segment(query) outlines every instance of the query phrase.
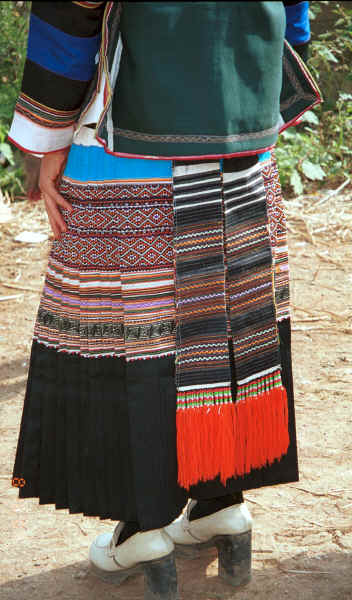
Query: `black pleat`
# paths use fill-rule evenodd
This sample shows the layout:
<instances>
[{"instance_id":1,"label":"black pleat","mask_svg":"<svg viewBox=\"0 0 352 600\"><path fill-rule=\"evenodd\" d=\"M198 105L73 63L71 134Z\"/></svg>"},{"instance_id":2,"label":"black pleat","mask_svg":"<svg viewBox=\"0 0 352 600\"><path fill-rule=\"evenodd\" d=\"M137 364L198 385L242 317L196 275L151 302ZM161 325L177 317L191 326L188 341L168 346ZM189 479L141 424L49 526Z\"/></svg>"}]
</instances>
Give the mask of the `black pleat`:
<instances>
[{"instance_id":1,"label":"black pleat","mask_svg":"<svg viewBox=\"0 0 352 600\"><path fill-rule=\"evenodd\" d=\"M56 459L55 464L56 480L55 491L56 508L61 509L67 507L68 503L67 477L68 471L71 467L70 463L67 456L66 447L67 423L66 421L67 387L65 379L65 371L67 355L63 354L56 363L57 371L56 387L54 391L56 402L55 418L56 432ZM50 401L49 394L46 401Z\"/></svg>"},{"instance_id":2,"label":"black pleat","mask_svg":"<svg viewBox=\"0 0 352 600\"><path fill-rule=\"evenodd\" d=\"M13 478L21 478L25 479L26 484L24 488L19 488L19 497L34 497L39 495L39 460L40 422L31 426L31 422L38 416L38 408L32 400L32 392L34 376L36 369L36 358L34 349L32 348L30 359L26 393L23 408L17 449L13 471ZM37 434L32 445L30 432Z\"/></svg>"},{"instance_id":3,"label":"black pleat","mask_svg":"<svg viewBox=\"0 0 352 600\"><path fill-rule=\"evenodd\" d=\"M36 366L35 373L35 384L31 396L40 402L41 410L41 435L40 458L39 462L40 466L40 493L39 498L41 504L52 503L56 503L56 397L58 388L57 373L57 362L55 358L54 352L51 351L46 354L37 351L36 343L34 346Z\"/></svg>"},{"instance_id":4,"label":"black pleat","mask_svg":"<svg viewBox=\"0 0 352 600\"><path fill-rule=\"evenodd\" d=\"M176 432L175 418L176 410L176 395L174 375L174 357L132 362L127 364L126 373L126 383L130 420L131 442L131 451L133 459L137 509L137 519L142 529L153 529L156 522L166 524L172 521L181 511L187 500L187 493L177 485Z\"/></svg>"},{"instance_id":5,"label":"black pleat","mask_svg":"<svg viewBox=\"0 0 352 600\"><path fill-rule=\"evenodd\" d=\"M85 453L84 454L84 467L83 476L86 482L86 492L83 499L84 513L89 516L93 516L97 514L98 506L98 499L96 493L96 464L95 455L96 449L94 448L95 436L95 431L94 396L94 379L96 365L96 361L86 360L87 368L87 373L85 377L84 388L84 395L85 401L82 415L84 442Z\"/></svg>"},{"instance_id":6,"label":"black pleat","mask_svg":"<svg viewBox=\"0 0 352 600\"><path fill-rule=\"evenodd\" d=\"M19 497L39 497L40 503L53 503L59 508L68 508L71 513L81 512L86 515L125 521L138 521L144 530L162 527L171 522L181 511L187 500L188 493L177 485L176 428L176 391L174 377L174 356L126 363L124 359L112 358L89 359L57 352L34 342L31 357L30 367L14 470L14 477L23 477L27 483L19 492ZM290 322L286 320L278 323L282 364L282 378L288 394L290 443L287 455L269 467L254 470L247 476L229 480L225 487L217 479L193 486L189 495L195 499L210 498L268 485L297 481L298 476L291 362ZM236 392L235 371L232 363L233 391Z\"/></svg>"},{"instance_id":7,"label":"black pleat","mask_svg":"<svg viewBox=\"0 0 352 600\"><path fill-rule=\"evenodd\" d=\"M81 415L82 411L80 389L80 383L81 373L79 356L73 356L67 358L73 363L73 369L65 368L63 370L64 388L66 392L66 461L68 466L67 473L67 482L68 504L72 512L82 512L82 497L81 499L83 481L82 474L82 461L81 454L84 441L83 433L81 423ZM70 375L70 380L67 379Z\"/></svg>"},{"instance_id":8,"label":"black pleat","mask_svg":"<svg viewBox=\"0 0 352 600\"><path fill-rule=\"evenodd\" d=\"M134 521L137 517L137 512L131 451L129 416L126 388L125 374L126 364L124 360L116 361L113 357L106 360L105 383L105 398L109 399L105 404L105 422L109 424L106 442L106 473L109 492L109 518L119 520L120 515L124 515L124 521ZM114 393L110 399L109 390L112 386ZM108 515L100 515L102 519Z\"/></svg>"},{"instance_id":9,"label":"black pleat","mask_svg":"<svg viewBox=\"0 0 352 600\"><path fill-rule=\"evenodd\" d=\"M79 416L81 431L81 469L80 467L82 485L81 492L81 501L82 511L84 514L88 514L89 506L89 501L91 496L90 483L89 448L88 430L89 414L89 399L88 395L89 387L89 361L80 360L79 369Z\"/></svg>"},{"instance_id":10,"label":"black pleat","mask_svg":"<svg viewBox=\"0 0 352 600\"><path fill-rule=\"evenodd\" d=\"M108 482L106 478L106 457L105 442L107 434L107 430L109 425L106 421L104 411L104 374L99 364L99 360L95 361L93 359L92 366L94 372L94 376L91 380L93 384L91 388L92 398L91 396L93 418L92 421L93 429L91 437L94 439L93 457L95 468L95 492L97 500L97 504L98 514L108 514L108 495L107 490Z\"/></svg>"}]
</instances>

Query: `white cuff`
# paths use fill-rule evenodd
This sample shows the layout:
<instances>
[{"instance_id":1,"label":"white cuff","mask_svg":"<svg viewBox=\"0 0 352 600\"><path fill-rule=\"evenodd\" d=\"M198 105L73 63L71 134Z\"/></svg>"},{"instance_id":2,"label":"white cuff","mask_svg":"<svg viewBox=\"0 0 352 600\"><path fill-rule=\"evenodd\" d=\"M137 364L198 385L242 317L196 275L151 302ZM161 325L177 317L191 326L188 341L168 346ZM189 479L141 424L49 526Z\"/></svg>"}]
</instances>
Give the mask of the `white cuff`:
<instances>
[{"instance_id":1,"label":"white cuff","mask_svg":"<svg viewBox=\"0 0 352 600\"><path fill-rule=\"evenodd\" d=\"M61 128L54 128L43 127L34 122L15 111L10 130L8 136L9 140L25 152L42 155L51 152L69 147L73 143L74 127L72 126Z\"/></svg>"}]
</instances>

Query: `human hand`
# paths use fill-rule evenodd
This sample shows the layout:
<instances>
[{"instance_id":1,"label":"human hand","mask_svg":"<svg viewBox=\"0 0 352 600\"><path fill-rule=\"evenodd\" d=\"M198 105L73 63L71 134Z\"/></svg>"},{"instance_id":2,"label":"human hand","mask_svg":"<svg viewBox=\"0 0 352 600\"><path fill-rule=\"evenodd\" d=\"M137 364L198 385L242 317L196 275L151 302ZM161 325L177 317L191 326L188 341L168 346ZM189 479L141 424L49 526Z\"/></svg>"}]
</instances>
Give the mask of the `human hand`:
<instances>
[{"instance_id":1,"label":"human hand","mask_svg":"<svg viewBox=\"0 0 352 600\"><path fill-rule=\"evenodd\" d=\"M49 153L42 158L41 163L39 181L39 185L45 204L45 206L52 231L56 240L60 238L61 234L65 232L67 228L59 207L61 207L71 212L72 210L71 204L58 193L57 186L59 182L65 166L69 150L69 148Z\"/></svg>"}]
</instances>

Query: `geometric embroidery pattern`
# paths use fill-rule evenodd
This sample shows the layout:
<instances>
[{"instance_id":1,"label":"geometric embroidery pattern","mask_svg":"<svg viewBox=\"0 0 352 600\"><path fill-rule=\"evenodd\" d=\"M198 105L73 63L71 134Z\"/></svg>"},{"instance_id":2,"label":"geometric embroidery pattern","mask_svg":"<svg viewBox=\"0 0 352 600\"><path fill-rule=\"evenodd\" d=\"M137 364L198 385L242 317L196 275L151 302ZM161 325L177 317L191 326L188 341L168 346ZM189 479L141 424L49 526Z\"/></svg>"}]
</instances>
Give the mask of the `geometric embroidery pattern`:
<instances>
[{"instance_id":1,"label":"geometric embroidery pattern","mask_svg":"<svg viewBox=\"0 0 352 600\"><path fill-rule=\"evenodd\" d=\"M173 202L172 181L108 183L86 182L82 183L63 177L59 191L72 205L72 212L62 211L68 230L60 239L53 242L33 337L39 342L63 352L75 353L85 357L122 356L129 360L156 357L175 353L175 329L176 313L175 306ZM285 217L277 168L274 159L263 164L263 176L267 198L270 239L274 261L275 300L278 320L289 316L287 247Z\"/></svg>"},{"instance_id":2,"label":"geometric embroidery pattern","mask_svg":"<svg viewBox=\"0 0 352 600\"><path fill-rule=\"evenodd\" d=\"M289 288L289 265L288 260L287 227L278 169L273 151L271 151L271 160L263 164L262 170L267 201L268 221L274 268L275 299L277 319L279 321L290 317Z\"/></svg>"},{"instance_id":3,"label":"geometric embroidery pattern","mask_svg":"<svg viewBox=\"0 0 352 600\"><path fill-rule=\"evenodd\" d=\"M35 340L63 352L76 353L86 357L111 356L124 356L128 360L151 357L175 353L175 316L173 258L173 229L172 186L168 183L127 182L123 184L74 182L63 177L59 192L71 203L72 212L62 211L68 229L63 236L52 244L45 284L35 326Z\"/></svg>"},{"instance_id":4,"label":"geometric embroidery pattern","mask_svg":"<svg viewBox=\"0 0 352 600\"><path fill-rule=\"evenodd\" d=\"M65 265L82 269L96 269L128 271L133 270L148 270L154 268L170 268L173 263L173 218L171 185L163 184L129 184L113 186L104 184L80 185L74 186L72 182L67 183L64 177L60 187L60 192L72 204L73 212L63 211L68 230L60 239L53 242L51 256Z\"/></svg>"}]
</instances>

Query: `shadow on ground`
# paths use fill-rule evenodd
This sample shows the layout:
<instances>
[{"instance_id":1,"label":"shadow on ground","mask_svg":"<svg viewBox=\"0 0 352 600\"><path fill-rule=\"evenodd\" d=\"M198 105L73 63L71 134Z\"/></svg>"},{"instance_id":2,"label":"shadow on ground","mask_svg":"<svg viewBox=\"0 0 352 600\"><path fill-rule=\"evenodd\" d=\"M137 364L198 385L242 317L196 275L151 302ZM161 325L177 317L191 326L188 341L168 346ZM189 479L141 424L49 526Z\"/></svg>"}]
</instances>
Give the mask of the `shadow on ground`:
<instances>
[{"instance_id":1,"label":"shadow on ground","mask_svg":"<svg viewBox=\"0 0 352 600\"><path fill-rule=\"evenodd\" d=\"M301 556L275 564L262 564L254 567L252 582L247 586L234 591L217 577L217 564L215 551L210 550L200 558L192 560L181 559L177 561L180 592L180 600L229 600L233 599L248 600L319 600L350 600L352 587L352 566L351 555L347 553L332 553L310 559ZM119 587L102 582L90 573L88 561L80 561L66 567L27 577L21 577L19 572L18 579L10 581L0 586L0 600L16 600L24 598L32 600L58 600L64 598L68 600L143 600L143 576L137 576L128 580Z\"/></svg>"}]
</instances>

